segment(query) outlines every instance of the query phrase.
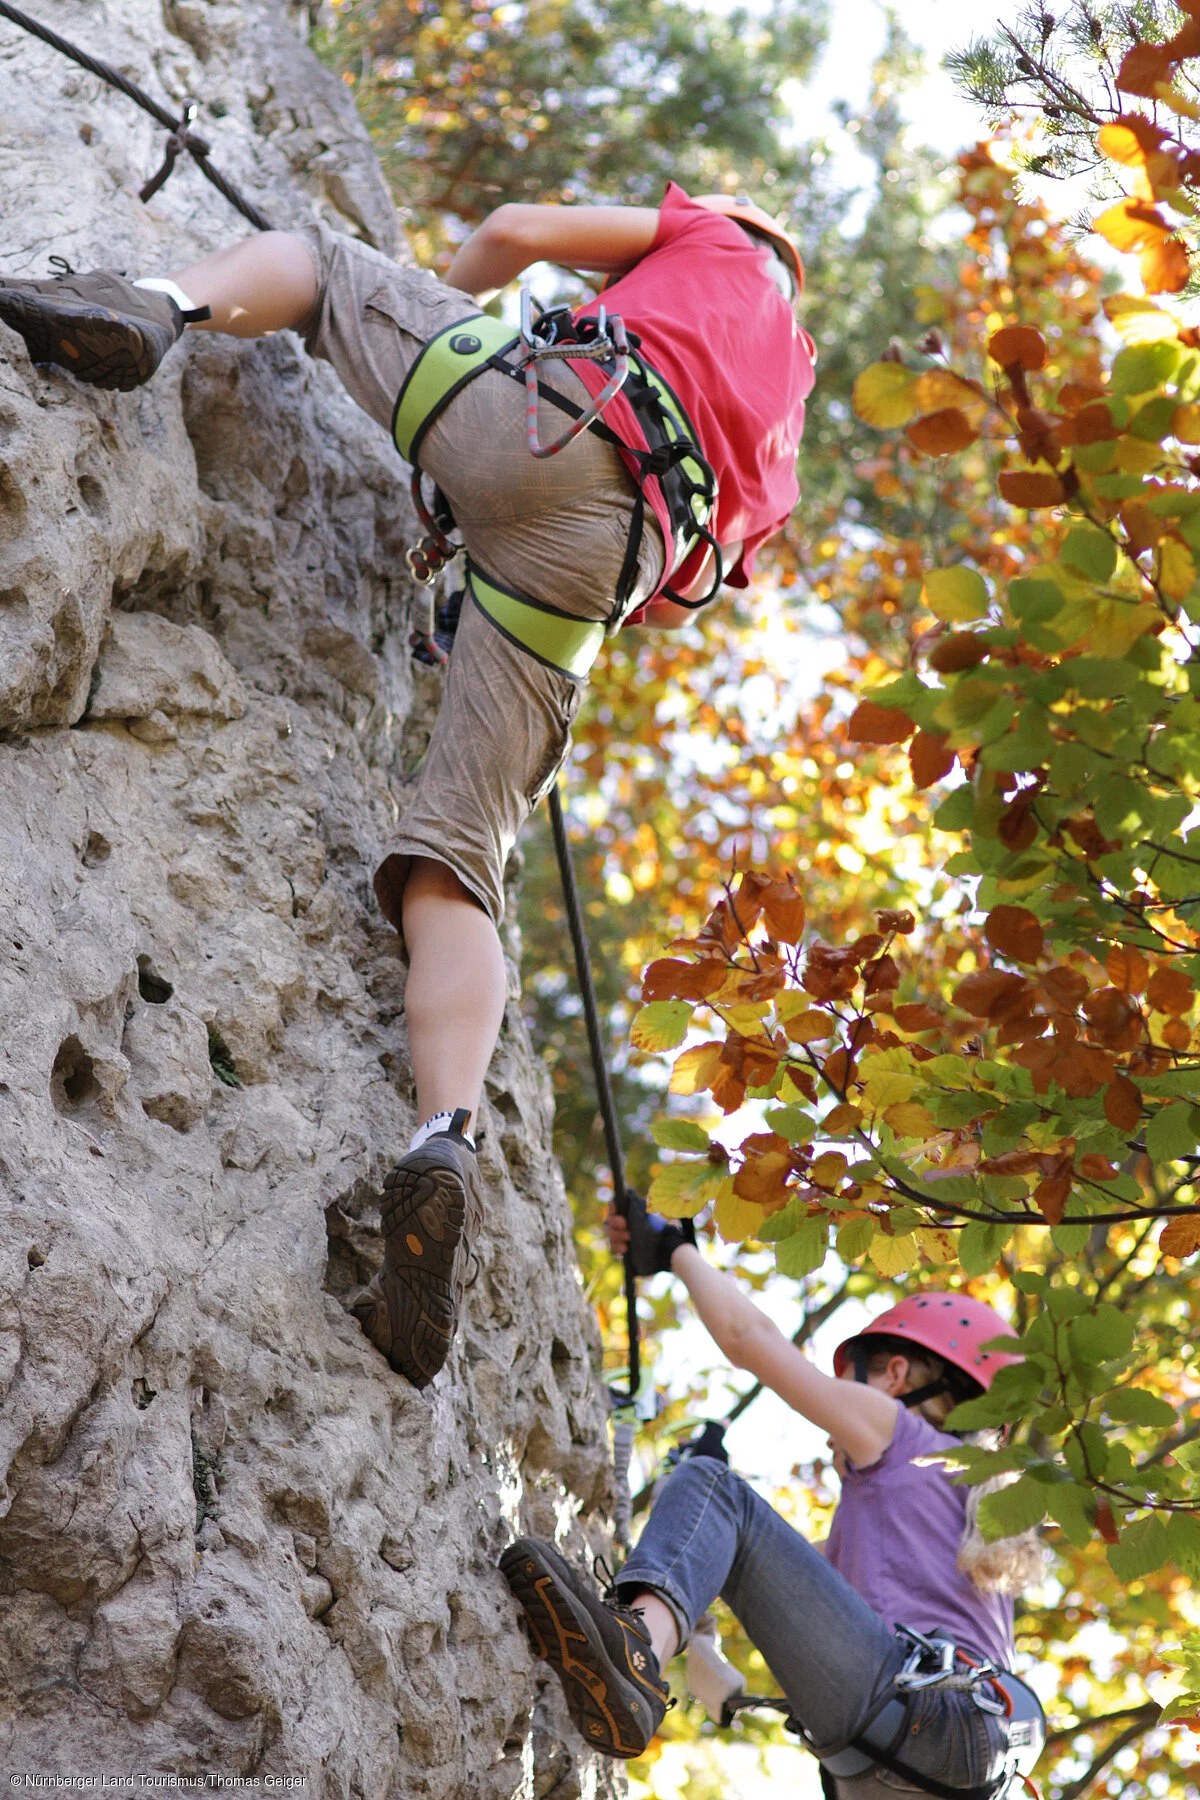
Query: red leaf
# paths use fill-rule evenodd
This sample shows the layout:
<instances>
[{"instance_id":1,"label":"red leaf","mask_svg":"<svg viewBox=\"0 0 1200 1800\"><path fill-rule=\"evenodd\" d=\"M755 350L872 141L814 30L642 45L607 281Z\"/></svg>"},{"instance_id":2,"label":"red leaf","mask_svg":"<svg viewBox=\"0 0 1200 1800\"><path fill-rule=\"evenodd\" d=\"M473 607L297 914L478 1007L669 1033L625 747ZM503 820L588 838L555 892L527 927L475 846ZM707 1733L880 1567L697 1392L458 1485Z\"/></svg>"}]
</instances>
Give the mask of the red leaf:
<instances>
[{"instance_id":1,"label":"red leaf","mask_svg":"<svg viewBox=\"0 0 1200 1800\"><path fill-rule=\"evenodd\" d=\"M991 359L1005 368L1016 366L1027 371L1035 371L1043 367L1047 358L1047 347L1041 333L1032 327L1018 325L1003 328L992 335L988 341L987 352Z\"/></svg>"},{"instance_id":2,"label":"red leaf","mask_svg":"<svg viewBox=\"0 0 1200 1800\"><path fill-rule=\"evenodd\" d=\"M1100 1496L1096 1505L1096 1525L1098 1533L1106 1543L1115 1544L1119 1542L1119 1532L1108 1499Z\"/></svg>"},{"instance_id":3,"label":"red leaf","mask_svg":"<svg viewBox=\"0 0 1200 1800\"><path fill-rule=\"evenodd\" d=\"M872 702L863 701L856 708L847 725L847 737L853 742L881 745L905 742L915 730L915 724L903 710L882 707Z\"/></svg>"},{"instance_id":4,"label":"red leaf","mask_svg":"<svg viewBox=\"0 0 1200 1800\"><path fill-rule=\"evenodd\" d=\"M1057 475L1025 471L1009 471L999 475L998 484L1000 495L1011 505L1029 510L1062 504L1066 498L1066 491Z\"/></svg>"},{"instance_id":5,"label":"red leaf","mask_svg":"<svg viewBox=\"0 0 1200 1800\"><path fill-rule=\"evenodd\" d=\"M909 748L909 760L914 786L920 789L927 788L950 772L954 767L957 759L955 751L949 747L946 737L920 729L913 738Z\"/></svg>"},{"instance_id":6,"label":"red leaf","mask_svg":"<svg viewBox=\"0 0 1200 1800\"><path fill-rule=\"evenodd\" d=\"M1042 955L1044 948L1044 934L1041 924L1032 912L1022 907L1002 903L992 909L985 922L985 937L994 950L1019 962L1028 964L1035 963Z\"/></svg>"},{"instance_id":7,"label":"red leaf","mask_svg":"<svg viewBox=\"0 0 1200 1800\"><path fill-rule=\"evenodd\" d=\"M995 1018L1012 1009L1015 1002L1026 994L1033 995L1032 984L1020 975L990 968L967 976L954 990L953 999L956 1005L976 1017Z\"/></svg>"},{"instance_id":8,"label":"red leaf","mask_svg":"<svg viewBox=\"0 0 1200 1800\"><path fill-rule=\"evenodd\" d=\"M928 657L929 666L939 673L946 674L959 673L977 666L988 656L989 648L976 633L969 632L949 634L937 644Z\"/></svg>"},{"instance_id":9,"label":"red leaf","mask_svg":"<svg viewBox=\"0 0 1200 1800\"><path fill-rule=\"evenodd\" d=\"M942 1016L930 1006L920 1001L896 1006L893 1016L897 1024L906 1032L916 1032L941 1028L945 1022Z\"/></svg>"},{"instance_id":10,"label":"red leaf","mask_svg":"<svg viewBox=\"0 0 1200 1800\"><path fill-rule=\"evenodd\" d=\"M1105 1115L1110 1124L1123 1131L1130 1132L1138 1127L1142 1114L1142 1095L1137 1085L1122 1074L1117 1073L1106 1088L1103 1103Z\"/></svg>"},{"instance_id":11,"label":"red leaf","mask_svg":"<svg viewBox=\"0 0 1200 1800\"><path fill-rule=\"evenodd\" d=\"M665 957L652 962L646 970L643 978L642 999L647 1002L675 998L699 1001L714 992L723 984L729 973L727 964L710 959L695 964Z\"/></svg>"}]
</instances>

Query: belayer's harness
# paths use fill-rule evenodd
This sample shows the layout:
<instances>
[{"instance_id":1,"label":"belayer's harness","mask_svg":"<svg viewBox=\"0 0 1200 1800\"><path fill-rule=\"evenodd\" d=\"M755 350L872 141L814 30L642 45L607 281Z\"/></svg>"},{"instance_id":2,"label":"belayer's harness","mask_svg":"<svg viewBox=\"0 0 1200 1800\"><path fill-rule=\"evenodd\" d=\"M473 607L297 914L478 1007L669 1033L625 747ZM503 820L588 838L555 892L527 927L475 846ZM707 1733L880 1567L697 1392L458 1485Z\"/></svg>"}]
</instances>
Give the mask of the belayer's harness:
<instances>
[{"instance_id":1,"label":"belayer's harness","mask_svg":"<svg viewBox=\"0 0 1200 1800\"><path fill-rule=\"evenodd\" d=\"M627 335L620 317L604 313L576 320L565 305L545 312L534 323L528 295L523 293L520 332L483 312L455 322L427 342L409 371L396 402L392 425L396 447L413 468L413 500L427 535L407 556L415 581L428 586L460 548L449 536L454 516L439 490L430 509L422 496L420 454L424 438L453 398L489 368L524 383L527 395L526 434L531 454L541 459L558 453L587 428L636 461L638 489L612 609L607 620L583 620L508 586L468 557L467 588L474 603L496 628L539 661L576 681L584 680L607 634L620 625L636 580L645 517L647 481L658 480L667 505L672 541L668 554L670 570L677 569L700 540L718 552L712 590L701 600L689 602L665 587L666 596L692 609L708 603L722 581L719 548L708 527L717 496L717 478L700 449L697 434L671 385L638 353L639 339ZM609 372L604 390L583 409L538 378L538 364L548 360L592 360ZM604 409L620 390L631 404L649 448L628 445L601 420ZM446 654L433 635L432 602L416 624L410 642L419 660L441 662ZM537 400L544 399L571 418L573 424L553 443L543 446L538 437Z\"/></svg>"}]
</instances>

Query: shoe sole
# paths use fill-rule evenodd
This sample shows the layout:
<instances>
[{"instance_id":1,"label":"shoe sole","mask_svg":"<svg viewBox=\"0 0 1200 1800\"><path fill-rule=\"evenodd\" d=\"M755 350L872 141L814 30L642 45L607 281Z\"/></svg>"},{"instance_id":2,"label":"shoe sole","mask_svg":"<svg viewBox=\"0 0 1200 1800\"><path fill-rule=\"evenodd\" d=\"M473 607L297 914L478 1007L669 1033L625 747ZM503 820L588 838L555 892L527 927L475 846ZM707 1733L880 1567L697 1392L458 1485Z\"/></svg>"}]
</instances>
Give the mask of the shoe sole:
<instances>
[{"instance_id":1,"label":"shoe sole","mask_svg":"<svg viewBox=\"0 0 1200 1800\"><path fill-rule=\"evenodd\" d=\"M419 1389L428 1385L444 1365L452 1342L456 1323L453 1284L454 1261L465 1222L465 1191L461 1175L445 1166L414 1170L399 1166L385 1179L382 1221L385 1238L385 1260L380 1284L388 1309L391 1345L387 1360Z\"/></svg>"},{"instance_id":2,"label":"shoe sole","mask_svg":"<svg viewBox=\"0 0 1200 1800\"><path fill-rule=\"evenodd\" d=\"M106 389L128 391L148 381L161 359L140 326L105 308L79 306L75 308L66 302L51 303L43 297L0 288L0 318L24 339L32 362L62 366L86 383Z\"/></svg>"},{"instance_id":3,"label":"shoe sole","mask_svg":"<svg viewBox=\"0 0 1200 1800\"><path fill-rule=\"evenodd\" d=\"M542 1547L519 1542L503 1553L499 1564L508 1586L525 1611L535 1654L554 1669L563 1687L571 1717L586 1744L611 1757L626 1760L642 1756L659 1725L646 1690L621 1675L587 1611L563 1580Z\"/></svg>"}]
</instances>

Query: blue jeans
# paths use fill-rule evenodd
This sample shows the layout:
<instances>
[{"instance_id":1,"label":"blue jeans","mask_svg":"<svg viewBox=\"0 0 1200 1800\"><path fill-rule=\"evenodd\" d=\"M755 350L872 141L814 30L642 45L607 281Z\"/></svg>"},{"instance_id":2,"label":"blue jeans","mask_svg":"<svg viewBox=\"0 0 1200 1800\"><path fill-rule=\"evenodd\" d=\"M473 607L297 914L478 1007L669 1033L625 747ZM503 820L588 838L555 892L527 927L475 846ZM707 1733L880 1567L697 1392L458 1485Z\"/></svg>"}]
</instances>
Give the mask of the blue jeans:
<instances>
[{"instance_id":1,"label":"blue jeans","mask_svg":"<svg viewBox=\"0 0 1200 1800\"><path fill-rule=\"evenodd\" d=\"M738 1475L712 1457L685 1457L662 1486L641 1539L620 1573L621 1600L650 1589L666 1602L680 1626L681 1646L717 1595L724 1599L765 1659L795 1715L819 1745L839 1744L852 1737L886 1693L906 1658L906 1645L826 1560ZM999 1775L1007 1739L1000 1722L980 1710L969 1695L926 1692L918 1696L904 1741L894 1752L904 1763L949 1785L971 1787ZM838 1781L837 1794L856 1800L911 1787L898 1776L880 1770L860 1778Z\"/></svg>"}]
</instances>

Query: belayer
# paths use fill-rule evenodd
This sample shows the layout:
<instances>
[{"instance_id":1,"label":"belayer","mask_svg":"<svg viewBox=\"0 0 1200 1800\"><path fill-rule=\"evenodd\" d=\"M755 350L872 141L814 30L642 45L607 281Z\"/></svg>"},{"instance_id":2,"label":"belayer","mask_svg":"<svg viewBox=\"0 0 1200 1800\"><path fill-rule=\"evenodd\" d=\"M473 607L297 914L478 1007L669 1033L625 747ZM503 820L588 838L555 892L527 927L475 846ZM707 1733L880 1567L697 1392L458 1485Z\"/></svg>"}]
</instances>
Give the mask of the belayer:
<instances>
[{"instance_id":1,"label":"belayer","mask_svg":"<svg viewBox=\"0 0 1200 1800\"><path fill-rule=\"evenodd\" d=\"M373 883L383 912L402 934L410 964L406 1000L419 1123L408 1152L384 1184L385 1266L354 1306L366 1332L394 1368L424 1388L450 1351L468 1254L483 1206L471 1129L503 1015L506 981L500 938L504 867L520 827L561 768L590 667L607 634L628 623L675 627L724 583L746 587L758 546L783 526L797 499L794 465L816 353L791 308L803 277L797 250L778 224L745 199L691 199L672 183L661 207L502 205L459 248L442 282L316 224L295 233L265 232L167 277L103 272L0 282L0 318L23 336L34 362L57 364L82 381L125 390L146 381L186 328L251 337L292 328L440 491L414 573L436 569L455 525L467 552L467 591L438 720L417 783ZM603 301L514 332L480 306L540 260L609 277Z\"/></svg>"},{"instance_id":2,"label":"belayer","mask_svg":"<svg viewBox=\"0 0 1200 1800\"><path fill-rule=\"evenodd\" d=\"M632 1759L644 1751L663 1719L670 1697L661 1673L720 1594L766 1661L790 1708L790 1724L820 1759L825 1793L852 1800L916 1790L962 1800L996 1800L1033 1767L1045 1736L1037 1697L1013 1673L1013 1593L1041 1578L1042 1553L1033 1533L985 1545L974 1521L978 1490L955 1485L936 1458L961 1441L941 1427L953 1406L988 1389L997 1370L1021 1357L986 1345L1014 1333L993 1309L960 1293L926 1293L906 1298L836 1349L833 1377L820 1372L728 1276L705 1262L690 1226L667 1225L631 1196L629 1224L613 1216L607 1228L614 1251L630 1245L639 1274L668 1269L686 1285L696 1314L723 1353L829 1434L843 1487L828 1539L816 1547L796 1531L704 1440L664 1480L637 1545L603 1599L548 1542L523 1538L504 1551L501 1570L527 1617L533 1647L558 1673L574 1721L587 1742L609 1756Z\"/></svg>"}]
</instances>

